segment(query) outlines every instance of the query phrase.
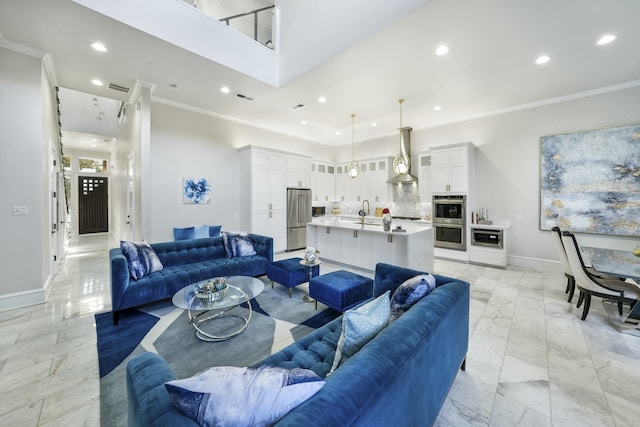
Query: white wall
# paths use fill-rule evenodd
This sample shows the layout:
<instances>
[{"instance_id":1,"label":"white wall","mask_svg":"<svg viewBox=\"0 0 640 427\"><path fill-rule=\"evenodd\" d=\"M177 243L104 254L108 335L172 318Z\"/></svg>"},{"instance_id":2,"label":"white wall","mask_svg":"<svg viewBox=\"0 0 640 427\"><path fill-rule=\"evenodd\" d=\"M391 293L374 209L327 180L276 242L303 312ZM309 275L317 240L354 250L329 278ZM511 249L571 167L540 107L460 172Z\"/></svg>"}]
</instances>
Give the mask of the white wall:
<instances>
[{"instance_id":1,"label":"white wall","mask_svg":"<svg viewBox=\"0 0 640 427\"><path fill-rule=\"evenodd\" d=\"M2 275L0 282L0 311L7 308L8 300L14 297L29 299L31 294L37 302L43 300L43 284L47 273L42 266L45 262L43 253L48 250L47 230L43 229L43 218L48 218L47 203L43 201L44 192L43 185L48 175L44 175L43 154L47 136L43 133L42 80L42 67L40 59L14 52L0 47L0 125L0 229L2 240L0 247L0 264ZM13 206L27 206L28 216L13 216Z\"/></svg>"},{"instance_id":2,"label":"white wall","mask_svg":"<svg viewBox=\"0 0 640 427\"><path fill-rule=\"evenodd\" d=\"M173 227L221 224L225 230L234 231L247 230L250 224L248 180L244 179L249 172L248 166L241 169L239 148L251 145L308 155L318 159L331 160L332 151L329 147L222 120L211 116L158 103L152 103L151 126L151 213L151 225L150 242L173 240ZM183 177L209 177L212 185L212 204L198 205L183 204L182 195Z\"/></svg>"},{"instance_id":3,"label":"white wall","mask_svg":"<svg viewBox=\"0 0 640 427\"><path fill-rule=\"evenodd\" d=\"M414 158L417 153L436 146L471 141L476 145L476 206L468 207L474 210L482 206L489 210L490 215L498 219L510 219L512 223L509 254L511 263L523 265L535 265L538 260L558 260L548 232L539 230L540 137L550 135L634 124L640 122L640 88L633 88L480 119L428 129L413 131L411 144ZM389 137L356 144L356 158L377 156L397 154L399 145L398 137ZM600 236L589 234L579 234L579 243L631 250L637 242L638 237ZM338 161L350 160L350 151L345 146L335 151ZM517 220L520 213L524 219L521 223Z\"/></svg>"}]
</instances>

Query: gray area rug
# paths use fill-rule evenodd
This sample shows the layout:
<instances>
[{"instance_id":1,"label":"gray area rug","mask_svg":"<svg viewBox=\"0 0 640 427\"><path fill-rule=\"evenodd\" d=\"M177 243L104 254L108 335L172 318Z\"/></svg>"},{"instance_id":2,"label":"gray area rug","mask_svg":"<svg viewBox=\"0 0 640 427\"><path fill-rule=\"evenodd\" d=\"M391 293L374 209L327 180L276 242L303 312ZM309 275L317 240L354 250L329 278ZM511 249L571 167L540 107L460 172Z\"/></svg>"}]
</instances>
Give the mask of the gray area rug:
<instances>
[{"instance_id":1,"label":"gray area rug","mask_svg":"<svg viewBox=\"0 0 640 427\"><path fill-rule=\"evenodd\" d=\"M178 378L185 378L212 366L249 366L255 364L336 317L340 314L328 308L325 312L314 310L314 303L307 303L302 300L304 293L294 288L293 297L289 298L287 289L277 285L272 289L266 277L261 277L265 284L265 289L254 301L252 319L247 329L241 334L229 340L220 342L205 342L198 339L193 328L188 322L187 312L176 308L168 301L146 307L145 311L158 316L160 320L125 361L100 381L101 411L101 426L106 427L127 425L126 365L130 359L147 351L156 352L166 359ZM225 320L217 321L216 327L224 327ZM239 307L234 309L246 314L246 308ZM306 326L303 322L308 322L312 326ZM230 323L229 327L237 326Z\"/></svg>"}]
</instances>

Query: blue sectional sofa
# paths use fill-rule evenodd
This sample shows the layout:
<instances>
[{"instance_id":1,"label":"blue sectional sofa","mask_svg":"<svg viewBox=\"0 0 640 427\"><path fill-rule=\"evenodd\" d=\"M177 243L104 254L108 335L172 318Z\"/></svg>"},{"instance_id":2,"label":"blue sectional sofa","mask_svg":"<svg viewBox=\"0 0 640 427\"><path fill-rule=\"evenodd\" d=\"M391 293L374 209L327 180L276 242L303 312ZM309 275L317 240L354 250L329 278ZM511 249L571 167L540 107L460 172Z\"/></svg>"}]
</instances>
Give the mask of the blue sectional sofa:
<instances>
[{"instance_id":1,"label":"blue sectional sofa","mask_svg":"<svg viewBox=\"0 0 640 427\"><path fill-rule=\"evenodd\" d=\"M273 238L254 234L248 234L257 255L228 258L222 236L150 244L163 265L162 270L151 273L137 280L132 279L125 256L120 248L110 249L110 273L113 322L117 324L119 311L170 298L180 289L190 284L213 277L234 275L257 276L266 274L267 265L273 261Z\"/></svg>"},{"instance_id":2,"label":"blue sectional sofa","mask_svg":"<svg viewBox=\"0 0 640 427\"><path fill-rule=\"evenodd\" d=\"M342 316L262 361L258 365L272 365L287 368L299 367L309 369L327 380L324 386L313 396L295 408L278 422L277 426L306 427L345 426L428 426L434 423L454 380L460 369L465 369L469 329L469 283L448 277L435 275L437 287L387 327L330 375L326 376L331 367L341 330ZM197 426L196 422L181 413L173 404L163 384L176 378L166 361L154 353L146 353L132 359L127 366L127 379L129 426ZM374 295L379 296L387 290L394 290L407 279L421 273L416 271L386 264L377 264L375 274Z\"/></svg>"}]
</instances>

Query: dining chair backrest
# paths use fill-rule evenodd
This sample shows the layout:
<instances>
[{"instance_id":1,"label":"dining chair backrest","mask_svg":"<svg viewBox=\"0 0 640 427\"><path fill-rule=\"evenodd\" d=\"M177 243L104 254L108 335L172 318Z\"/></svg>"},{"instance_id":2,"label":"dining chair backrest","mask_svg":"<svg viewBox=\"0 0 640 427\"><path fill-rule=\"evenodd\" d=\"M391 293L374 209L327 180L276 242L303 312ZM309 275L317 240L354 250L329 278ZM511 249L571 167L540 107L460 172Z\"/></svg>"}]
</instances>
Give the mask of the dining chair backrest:
<instances>
[{"instance_id":1,"label":"dining chair backrest","mask_svg":"<svg viewBox=\"0 0 640 427\"><path fill-rule=\"evenodd\" d=\"M570 266L578 287L591 291L614 296L619 296L620 292L610 290L592 279L586 271L575 236L571 232L564 231L562 234L562 240Z\"/></svg>"},{"instance_id":2,"label":"dining chair backrest","mask_svg":"<svg viewBox=\"0 0 640 427\"><path fill-rule=\"evenodd\" d=\"M573 277L571 266L567 257L566 251L562 239L561 230L557 227L552 227L552 234L553 238L559 258L565 274Z\"/></svg>"}]
</instances>

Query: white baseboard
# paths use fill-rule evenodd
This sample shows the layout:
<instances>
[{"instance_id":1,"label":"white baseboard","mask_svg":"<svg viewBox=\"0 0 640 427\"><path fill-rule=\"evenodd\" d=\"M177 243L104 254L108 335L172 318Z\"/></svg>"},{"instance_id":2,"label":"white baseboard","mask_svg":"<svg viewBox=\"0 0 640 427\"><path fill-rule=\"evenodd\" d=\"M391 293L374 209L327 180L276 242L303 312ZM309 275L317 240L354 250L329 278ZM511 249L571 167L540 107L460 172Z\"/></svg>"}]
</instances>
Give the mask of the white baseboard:
<instances>
[{"instance_id":1,"label":"white baseboard","mask_svg":"<svg viewBox=\"0 0 640 427\"><path fill-rule=\"evenodd\" d=\"M0 312L6 311L29 306L45 303L45 289L37 289L28 291L4 295L0 295Z\"/></svg>"}]
</instances>

